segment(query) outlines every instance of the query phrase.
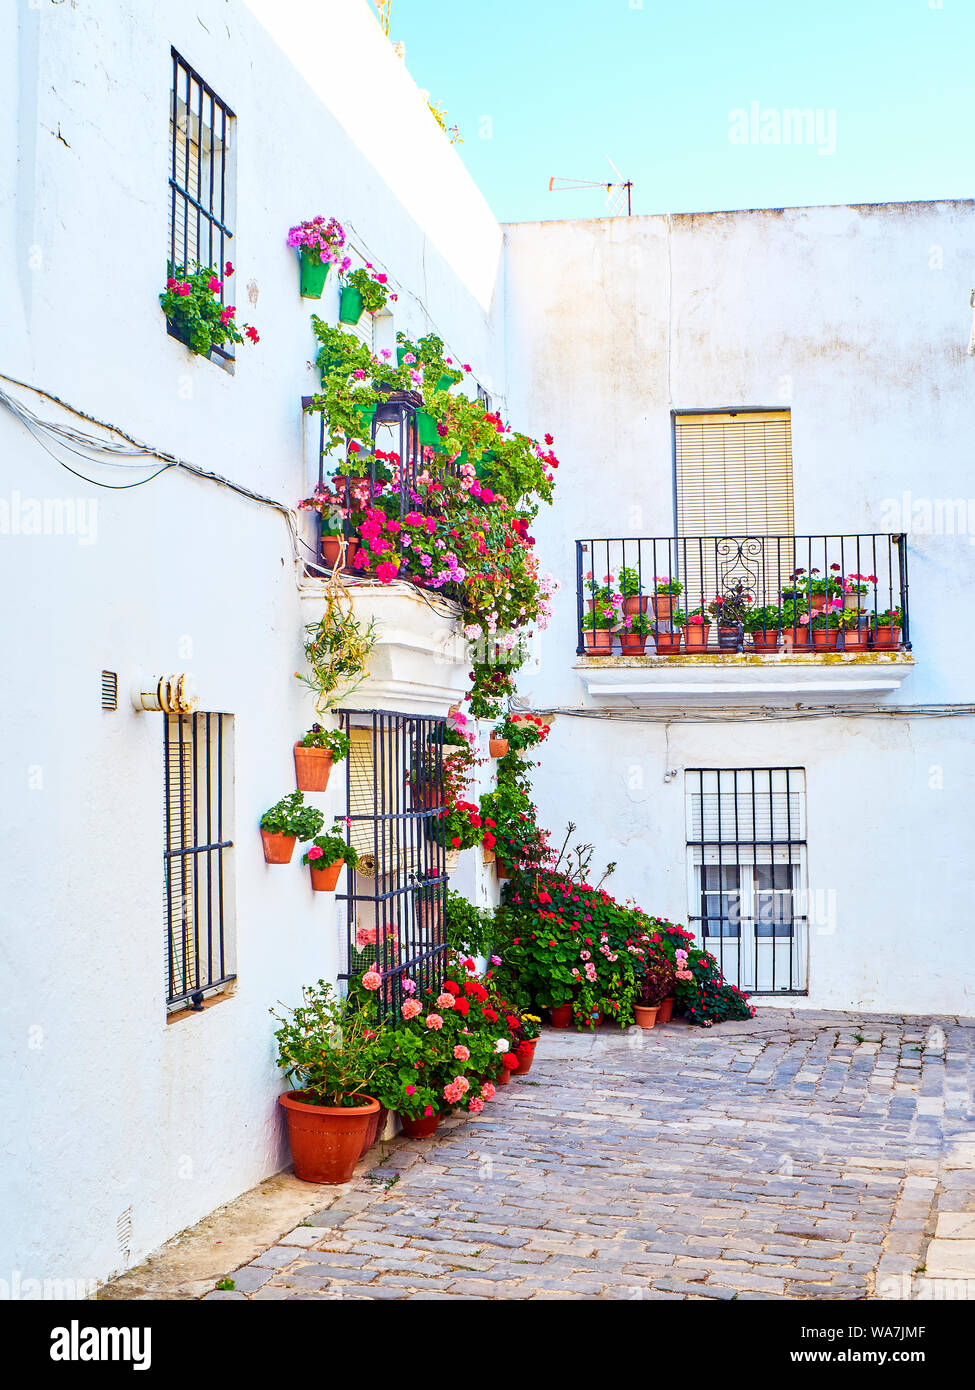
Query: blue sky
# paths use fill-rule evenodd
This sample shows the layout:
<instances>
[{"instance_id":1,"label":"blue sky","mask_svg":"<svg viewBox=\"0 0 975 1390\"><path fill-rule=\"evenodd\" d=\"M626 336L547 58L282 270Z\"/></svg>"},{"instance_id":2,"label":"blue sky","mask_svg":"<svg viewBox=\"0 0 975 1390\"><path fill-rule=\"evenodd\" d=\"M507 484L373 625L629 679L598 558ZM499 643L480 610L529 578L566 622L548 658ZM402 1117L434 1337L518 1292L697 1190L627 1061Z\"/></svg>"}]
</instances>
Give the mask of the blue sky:
<instances>
[{"instance_id":1,"label":"blue sky","mask_svg":"<svg viewBox=\"0 0 975 1390\"><path fill-rule=\"evenodd\" d=\"M584 179L613 178L607 154L634 183L634 213L659 213L827 203L876 202L975 196L975 0L620 0L392 0L390 38L405 42L407 64L414 78L446 111L465 139L457 150L502 221L604 216L606 196L598 190L548 193L550 175ZM819 111L819 125L799 142L783 143L782 110ZM746 113L733 130L731 112Z\"/></svg>"}]
</instances>

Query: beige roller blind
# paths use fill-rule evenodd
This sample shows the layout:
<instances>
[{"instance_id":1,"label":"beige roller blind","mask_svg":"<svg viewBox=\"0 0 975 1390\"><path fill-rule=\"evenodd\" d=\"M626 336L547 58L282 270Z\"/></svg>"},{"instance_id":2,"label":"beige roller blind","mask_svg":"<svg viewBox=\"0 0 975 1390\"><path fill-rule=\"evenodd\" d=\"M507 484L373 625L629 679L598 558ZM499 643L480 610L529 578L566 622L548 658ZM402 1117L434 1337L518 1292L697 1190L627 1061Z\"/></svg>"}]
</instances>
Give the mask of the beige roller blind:
<instances>
[{"instance_id":1,"label":"beige roller blind","mask_svg":"<svg viewBox=\"0 0 975 1390\"><path fill-rule=\"evenodd\" d=\"M351 843L362 858L361 871L371 876L377 873L384 877L398 877L415 869L418 862L418 847L410 832L420 835L420 827L397 818L410 807L409 788L400 780L402 749L396 746L397 736L392 733L379 733L374 737L371 729L354 727L349 730L349 814L354 817L369 817L369 821L354 819L350 831ZM383 807L387 817L374 826L373 819L379 815ZM375 861L377 844L380 862Z\"/></svg>"},{"instance_id":2,"label":"beige roller blind","mask_svg":"<svg viewBox=\"0 0 975 1390\"><path fill-rule=\"evenodd\" d=\"M678 415L675 420L676 450L677 534L688 542L679 546L678 560L690 598L688 608L742 581L759 603L774 602L783 581L794 568L794 548L790 541L770 541L763 538L794 536L791 424L789 411L749 412Z\"/></svg>"}]
</instances>

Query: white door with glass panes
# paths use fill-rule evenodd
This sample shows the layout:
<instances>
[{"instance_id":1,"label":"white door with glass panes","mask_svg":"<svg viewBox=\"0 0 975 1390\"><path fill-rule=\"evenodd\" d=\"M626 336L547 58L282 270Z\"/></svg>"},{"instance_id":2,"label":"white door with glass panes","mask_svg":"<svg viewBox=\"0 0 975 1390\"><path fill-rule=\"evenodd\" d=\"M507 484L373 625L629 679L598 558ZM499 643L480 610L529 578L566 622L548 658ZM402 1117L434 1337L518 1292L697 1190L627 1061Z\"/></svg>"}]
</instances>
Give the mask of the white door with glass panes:
<instances>
[{"instance_id":1,"label":"white door with glass panes","mask_svg":"<svg viewBox=\"0 0 975 1390\"><path fill-rule=\"evenodd\" d=\"M806 903L804 776L801 769L763 768L755 769L687 770L685 778L688 862L689 925L701 946L715 956L726 979L748 993L803 993L807 986L808 929Z\"/></svg>"}]
</instances>

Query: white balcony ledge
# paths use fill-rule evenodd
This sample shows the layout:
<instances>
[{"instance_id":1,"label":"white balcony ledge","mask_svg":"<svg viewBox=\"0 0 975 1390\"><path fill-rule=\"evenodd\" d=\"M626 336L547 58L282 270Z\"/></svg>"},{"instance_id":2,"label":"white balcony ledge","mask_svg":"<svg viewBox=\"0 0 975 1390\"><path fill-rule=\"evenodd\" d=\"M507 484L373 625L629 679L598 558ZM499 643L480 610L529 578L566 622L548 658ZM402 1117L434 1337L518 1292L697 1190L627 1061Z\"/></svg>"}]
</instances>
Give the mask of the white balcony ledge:
<instances>
[{"instance_id":1,"label":"white balcony ledge","mask_svg":"<svg viewBox=\"0 0 975 1390\"><path fill-rule=\"evenodd\" d=\"M369 675L342 705L354 708L375 708L420 715L443 715L463 697L469 683L470 658L459 620L460 611L456 603L402 581L383 585L350 581L349 589L357 618L365 624L374 618L379 636L369 661ZM322 615L324 582L308 578L299 589L304 624L317 622Z\"/></svg>"},{"instance_id":2,"label":"white balcony ledge","mask_svg":"<svg viewBox=\"0 0 975 1390\"><path fill-rule=\"evenodd\" d=\"M879 698L896 692L915 666L909 652L785 654L717 653L688 656L579 657L575 666L592 705L635 706L693 704L828 704L844 698Z\"/></svg>"}]
</instances>

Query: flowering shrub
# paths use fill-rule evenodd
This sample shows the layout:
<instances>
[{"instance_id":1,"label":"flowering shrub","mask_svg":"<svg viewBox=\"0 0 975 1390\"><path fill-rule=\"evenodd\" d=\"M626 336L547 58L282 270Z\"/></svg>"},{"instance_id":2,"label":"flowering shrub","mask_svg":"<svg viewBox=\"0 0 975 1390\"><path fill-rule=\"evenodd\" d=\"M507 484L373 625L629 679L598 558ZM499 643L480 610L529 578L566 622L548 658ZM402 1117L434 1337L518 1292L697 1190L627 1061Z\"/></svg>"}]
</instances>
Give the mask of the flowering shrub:
<instances>
[{"instance_id":1,"label":"flowering shrub","mask_svg":"<svg viewBox=\"0 0 975 1390\"><path fill-rule=\"evenodd\" d=\"M518 713L507 716L494 731L494 737L508 740L510 751L522 751L535 747L547 737L550 731L550 725L540 716L528 713Z\"/></svg>"},{"instance_id":2,"label":"flowering shrub","mask_svg":"<svg viewBox=\"0 0 975 1390\"><path fill-rule=\"evenodd\" d=\"M484 834L484 842L506 864L529 869L537 868L546 862L550 852L546 832L537 826L534 807L528 793L514 781L499 780L496 790L482 795L480 799L480 812L485 830L492 831L491 843Z\"/></svg>"},{"instance_id":3,"label":"flowering shrub","mask_svg":"<svg viewBox=\"0 0 975 1390\"><path fill-rule=\"evenodd\" d=\"M302 858L302 863L314 869L323 869L340 861L353 868L358 862L358 855L354 847L346 841L337 822L329 834L316 836Z\"/></svg>"},{"instance_id":4,"label":"flowering shrub","mask_svg":"<svg viewBox=\"0 0 975 1390\"><path fill-rule=\"evenodd\" d=\"M326 730L323 726L316 722L299 741L299 746L306 748L318 748L328 750L332 755L334 761L341 761L347 756L349 749L349 736L341 730Z\"/></svg>"},{"instance_id":5,"label":"flowering shrub","mask_svg":"<svg viewBox=\"0 0 975 1390\"><path fill-rule=\"evenodd\" d=\"M335 264L343 274L351 264L350 259L344 252L346 238L343 226L333 217L327 220L320 215L310 220L306 220L290 228L287 239L288 245L296 248L314 262L330 265Z\"/></svg>"},{"instance_id":6,"label":"flowering shrub","mask_svg":"<svg viewBox=\"0 0 975 1390\"><path fill-rule=\"evenodd\" d=\"M360 1096L370 1091L370 1083L378 1072L377 1039L381 1034L380 1026L372 1020L351 1000L341 1001L334 995L331 986L319 979L317 985L303 988L301 1005L281 1015L270 1011L280 1025L275 1034L279 1049L278 1064L309 1104L345 1107L363 1103Z\"/></svg>"},{"instance_id":7,"label":"flowering shrub","mask_svg":"<svg viewBox=\"0 0 975 1390\"><path fill-rule=\"evenodd\" d=\"M270 833L277 833L289 836L293 835L302 842L309 840L318 833L323 823L323 814L318 808L305 805L303 792L296 790L285 797L264 813L260 822L260 828Z\"/></svg>"},{"instance_id":8,"label":"flowering shrub","mask_svg":"<svg viewBox=\"0 0 975 1390\"><path fill-rule=\"evenodd\" d=\"M245 324L242 332L235 321L236 306L224 304L221 296L225 281L235 273L232 263L227 260L222 277L213 268L194 263L192 269L184 265L171 266L165 289L158 297L163 311L192 352L202 356L208 355L214 346L222 346L227 343L241 344L246 338L256 345L260 336L254 327Z\"/></svg>"},{"instance_id":9,"label":"flowering shrub","mask_svg":"<svg viewBox=\"0 0 975 1390\"><path fill-rule=\"evenodd\" d=\"M367 312L374 313L381 312L388 301L396 301L398 296L387 289L388 279L386 274L375 271L371 265L367 263L366 267L349 272L343 266L343 284L359 291L362 297L363 307Z\"/></svg>"}]
</instances>

